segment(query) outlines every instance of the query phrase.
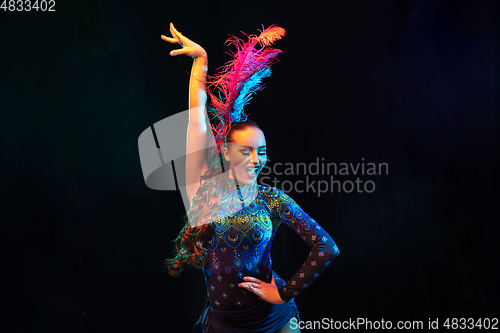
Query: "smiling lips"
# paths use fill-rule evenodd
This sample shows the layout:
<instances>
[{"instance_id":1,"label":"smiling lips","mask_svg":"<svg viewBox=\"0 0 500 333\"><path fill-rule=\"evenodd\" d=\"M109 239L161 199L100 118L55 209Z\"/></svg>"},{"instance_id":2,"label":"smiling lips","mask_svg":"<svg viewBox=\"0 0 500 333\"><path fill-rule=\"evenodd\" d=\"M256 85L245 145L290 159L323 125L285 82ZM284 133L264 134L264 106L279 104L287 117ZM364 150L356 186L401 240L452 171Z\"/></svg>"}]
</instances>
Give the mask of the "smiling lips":
<instances>
[{"instance_id":1,"label":"smiling lips","mask_svg":"<svg viewBox=\"0 0 500 333\"><path fill-rule=\"evenodd\" d=\"M247 174L249 178L254 178L257 174L258 169L259 171L259 167L249 167L245 169Z\"/></svg>"}]
</instances>

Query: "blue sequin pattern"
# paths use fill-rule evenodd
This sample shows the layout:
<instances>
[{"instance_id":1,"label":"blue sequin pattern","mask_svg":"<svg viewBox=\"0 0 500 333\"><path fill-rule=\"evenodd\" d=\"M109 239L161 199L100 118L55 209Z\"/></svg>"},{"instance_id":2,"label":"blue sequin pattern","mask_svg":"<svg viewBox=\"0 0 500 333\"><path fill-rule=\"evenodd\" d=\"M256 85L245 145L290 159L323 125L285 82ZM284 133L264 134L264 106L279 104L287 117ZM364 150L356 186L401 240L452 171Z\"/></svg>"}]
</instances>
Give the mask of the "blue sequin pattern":
<instances>
[{"instance_id":1,"label":"blue sequin pattern","mask_svg":"<svg viewBox=\"0 0 500 333\"><path fill-rule=\"evenodd\" d=\"M272 241L279 226L283 223L290 228L311 247L311 251L306 261L298 272L283 286L278 291L283 301L288 301L314 282L333 259L339 255L339 251L335 243L328 233L315 221L301 209L299 205L285 193L277 188L259 185L256 199L246 205L242 201L247 195L244 189L239 193L235 191L224 191L221 198L224 203L216 214L219 218L213 222L214 232L210 239L203 244L208 253L208 260L203 269L209 302L215 309L228 310L236 308L249 308L266 302L253 293L238 286L245 276L252 276L270 284L272 277L272 263L270 253Z\"/></svg>"}]
</instances>

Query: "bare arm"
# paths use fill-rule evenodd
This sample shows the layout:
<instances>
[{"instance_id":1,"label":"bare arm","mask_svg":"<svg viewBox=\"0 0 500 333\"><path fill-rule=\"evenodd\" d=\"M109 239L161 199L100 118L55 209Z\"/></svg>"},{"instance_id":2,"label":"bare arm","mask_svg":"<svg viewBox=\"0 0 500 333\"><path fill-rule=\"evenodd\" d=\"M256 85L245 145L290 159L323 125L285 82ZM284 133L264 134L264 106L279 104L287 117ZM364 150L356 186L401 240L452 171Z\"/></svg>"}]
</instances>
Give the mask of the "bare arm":
<instances>
[{"instance_id":1,"label":"bare arm","mask_svg":"<svg viewBox=\"0 0 500 333\"><path fill-rule=\"evenodd\" d=\"M208 61L206 54L194 59L191 74L189 92L189 117L187 133L186 171L186 186L187 193L190 203L199 186L200 177L208 168L205 155L207 132L209 126L206 120L206 101L207 97L205 84Z\"/></svg>"},{"instance_id":2,"label":"bare arm","mask_svg":"<svg viewBox=\"0 0 500 333\"><path fill-rule=\"evenodd\" d=\"M208 168L205 156L207 130L211 129L207 123L207 118L206 103L207 99L206 86L206 79L208 63L208 59L206 51L199 45L190 40L175 29L171 22L170 29L173 39L162 35L162 39L172 43L179 43L183 49L174 50L169 53L173 56L184 54L190 56L194 59L191 71L191 75L189 87L189 116L187 134L186 169L186 186L187 193L190 203L199 186L200 177Z\"/></svg>"}]
</instances>

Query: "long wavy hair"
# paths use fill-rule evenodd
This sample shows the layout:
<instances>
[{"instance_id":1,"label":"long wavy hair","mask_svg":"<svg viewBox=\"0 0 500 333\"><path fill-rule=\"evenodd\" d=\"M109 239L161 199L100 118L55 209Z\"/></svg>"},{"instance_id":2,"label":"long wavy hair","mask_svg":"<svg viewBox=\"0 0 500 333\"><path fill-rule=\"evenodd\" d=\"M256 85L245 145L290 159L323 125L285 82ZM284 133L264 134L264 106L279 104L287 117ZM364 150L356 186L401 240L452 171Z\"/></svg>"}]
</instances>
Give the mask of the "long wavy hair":
<instances>
[{"instance_id":1,"label":"long wavy hair","mask_svg":"<svg viewBox=\"0 0 500 333\"><path fill-rule=\"evenodd\" d=\"M192 203L188 212L182 216L183 223L183 227L175 240L173 240L174 246L173 257L164 260L165 268L171 276L179 276L184 269L186 264L198 269L200 269L205 266L208 256L207 250L203 246L206 241L210 239L213 234L214 229L212 217L219 206L221 193L224 189L223 185L228 183L228 178L229 172L223 172L228 169L228 162L220 156L220 149L215 149L206 156L207 160L208 169L204 174L200 176L200 186L192 199ZM239 122L232 124L224 143L234 143L234 132L252 128L261 129L254 121L246 119L245 121ZM192 227L189 221L195 219L206 221L212 221L196 227Z\"/></svg>"}]
</instances>

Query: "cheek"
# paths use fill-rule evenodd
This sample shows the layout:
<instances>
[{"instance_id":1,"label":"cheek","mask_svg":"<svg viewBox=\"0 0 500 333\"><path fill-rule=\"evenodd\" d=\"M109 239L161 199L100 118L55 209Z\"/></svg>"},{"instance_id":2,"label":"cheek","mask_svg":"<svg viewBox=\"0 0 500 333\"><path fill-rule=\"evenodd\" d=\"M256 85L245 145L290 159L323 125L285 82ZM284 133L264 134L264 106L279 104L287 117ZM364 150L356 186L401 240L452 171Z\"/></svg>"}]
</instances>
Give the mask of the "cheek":
<instances>
[{"instance_id":1,"label":"cheek","mask_svg":"<svg viewBox=\"0 0 500 333\"><path fill-rule=\"evenodd\" d=\"M241 165L245 160L245 156L244 156L239 153L235 153L231 155L230 166L231 168L235 168L244 166L245 165Z\"/></svg>"}]
</instances>

